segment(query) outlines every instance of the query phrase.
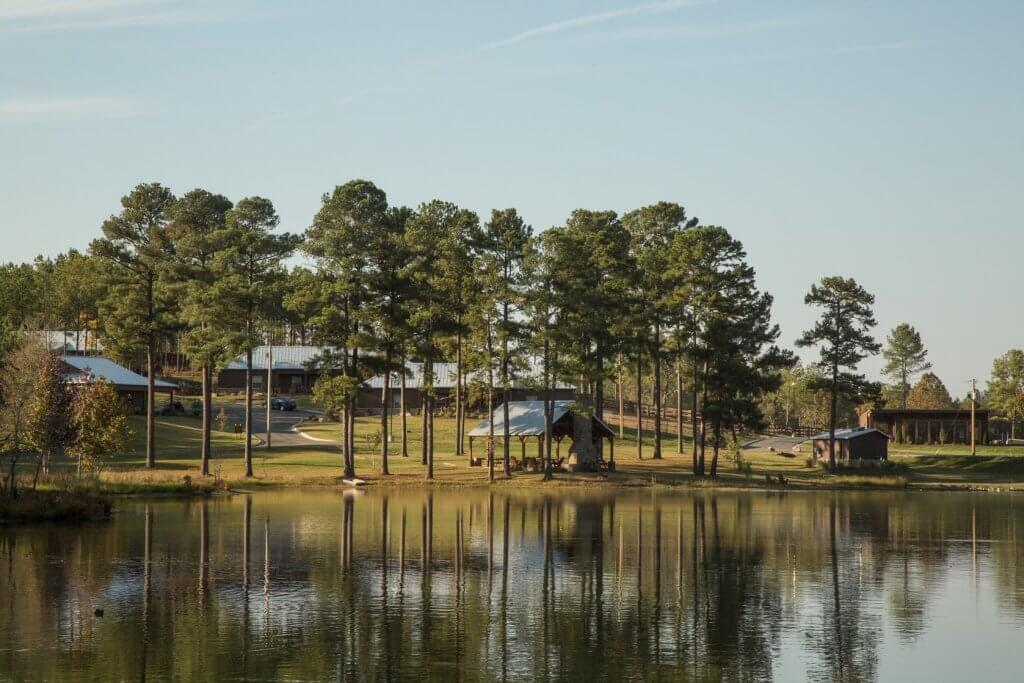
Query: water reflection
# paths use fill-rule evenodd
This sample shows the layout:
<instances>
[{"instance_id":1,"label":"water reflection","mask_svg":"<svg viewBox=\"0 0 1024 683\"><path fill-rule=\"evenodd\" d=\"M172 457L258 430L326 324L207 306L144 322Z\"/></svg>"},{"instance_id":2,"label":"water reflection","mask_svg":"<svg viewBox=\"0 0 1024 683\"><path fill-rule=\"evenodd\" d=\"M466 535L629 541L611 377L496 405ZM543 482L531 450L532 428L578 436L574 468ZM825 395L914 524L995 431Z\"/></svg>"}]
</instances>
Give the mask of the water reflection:
<instances>
[{"instance_id":1,"label":"water reflection","mask_svg":"<svg viewBox=\"0 0 1024 683\"><path fill-rule=\"evenodd\" d=\"M322 679L608 680L650 678L681 680L868 680L927 675L938 680L1015 678L1002 659L1024 633L1024 560L1015 531L1024 511L1014 495L889 493L789 494L700 493L672 495L512 494L485 492L268 493L196 502L125 502L109 524L0 530L0 678L13 680Z\"/></svg>"}]
</instances>

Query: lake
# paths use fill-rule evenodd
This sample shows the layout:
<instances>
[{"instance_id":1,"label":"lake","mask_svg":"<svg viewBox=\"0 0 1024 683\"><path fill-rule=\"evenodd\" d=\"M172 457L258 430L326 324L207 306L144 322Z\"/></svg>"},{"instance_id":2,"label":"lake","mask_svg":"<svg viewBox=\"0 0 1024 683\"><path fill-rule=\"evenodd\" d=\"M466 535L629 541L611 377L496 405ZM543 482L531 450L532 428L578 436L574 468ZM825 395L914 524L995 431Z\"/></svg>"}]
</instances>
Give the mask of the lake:
<instances>
[{"instance_id":1,"label":"lake","mask_svg":"<svg viewBox=\"0 0 1024 683\"><path fill-rule=\"evenodd\" d=\"M523 491L394 489L356 492L293 490L201 500L119 500L113 520L73 526L0 527L0 679L64 681L165 680L728 680L1019 680L1024 629L1024 543L1018 543L1018 525L1024 534L1024 497L1012 494L889 492L590 492L559 489Z\"/></svg>"}]
</instances>

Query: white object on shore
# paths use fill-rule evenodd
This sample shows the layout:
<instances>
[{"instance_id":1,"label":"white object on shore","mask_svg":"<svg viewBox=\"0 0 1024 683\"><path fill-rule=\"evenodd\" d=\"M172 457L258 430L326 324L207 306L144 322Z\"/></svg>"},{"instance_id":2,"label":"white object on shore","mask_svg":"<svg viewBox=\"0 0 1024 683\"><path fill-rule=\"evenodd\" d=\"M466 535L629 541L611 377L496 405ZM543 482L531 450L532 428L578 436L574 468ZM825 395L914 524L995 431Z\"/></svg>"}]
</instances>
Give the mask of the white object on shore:
<instances>
[{"instance_id":1,"label":"white object on shore","mask_svg":"<svg viewBox=\"0 0 1024 683\"><path fill-rule=\"evenodd\" d=\"M342 482L350 486L362 486L366 484L365 480L356 478L352 479L343 479Z\"/></svg>"}]
</instances>

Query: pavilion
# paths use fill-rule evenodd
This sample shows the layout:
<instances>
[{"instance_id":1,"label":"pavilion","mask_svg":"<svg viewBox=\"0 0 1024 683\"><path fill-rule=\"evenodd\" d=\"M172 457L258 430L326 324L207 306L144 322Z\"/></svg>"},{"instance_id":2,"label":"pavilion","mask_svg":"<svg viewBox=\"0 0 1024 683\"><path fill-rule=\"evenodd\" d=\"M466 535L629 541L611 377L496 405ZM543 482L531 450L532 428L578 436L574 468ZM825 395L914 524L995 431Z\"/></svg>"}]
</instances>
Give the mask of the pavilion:
<instances>
[{"instance_id":1,"label":"pavilion","mask_svg":"<svg viewBox=\"0 0 1024 683\"><path fill-rule=\"evenodd\" d=\"M578 470L596 469L601 466L599 443L600 438L607 438L609 445L608 469L614 469L614 431L605 423L594 415L590 420L591 451L597 454L593 463L583 463L584 457L579 457L576 463L571 462L582 451L576 443L577 431L586 430L586 420L572 409L573 401L555 400L553 404L551 437L556 445L556 450L552 457L553 461L561 464L560 444L567 436L575 443L570 452L570 463ZM510 401L508 405L509 413L508 432L510 437L518 438L521 445L521 461L524 467L531 467L536 470L541 469L544 458L545 429L544 400ZM473 455L473 439L487 439L490 434L490 420L485 419L468 433L471 462L476 462ZM493 432L496 440L503 438L504 426L504 410L502 405L497 405L493 414ZM537 440L537 458L528 457L526 453L526 442L533 437Z\"/></svg>"}]
</instances>

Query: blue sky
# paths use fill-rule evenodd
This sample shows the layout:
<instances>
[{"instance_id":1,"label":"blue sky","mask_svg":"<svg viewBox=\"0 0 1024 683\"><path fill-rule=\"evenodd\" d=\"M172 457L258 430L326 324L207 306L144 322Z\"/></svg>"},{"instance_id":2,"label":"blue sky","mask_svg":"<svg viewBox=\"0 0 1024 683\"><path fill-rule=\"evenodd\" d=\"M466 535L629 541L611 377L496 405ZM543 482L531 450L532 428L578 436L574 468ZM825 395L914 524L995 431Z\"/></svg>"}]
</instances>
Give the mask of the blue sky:
<instances>
[{"instance_id":1,"label":"blue sky","mask_svg":"<svg viewBox=\"0 0 1024 683\"><path fill-rule=\"evenodd\" d=\"M626 210L662 199L678 201L707 223L723 225L744 241L763 287L776 296L775 314L787 345L816 317L801 301L811 282L828 273L855 277L876 296L880 336L903 320L921 330L938 372L955 395L963 395L969 377L987 378L993 356L1024 343L1017 268L1023 250L1024 122L1024 2L767 1L427 2L0 0L0 262L85 247L122 195L138 182L159 180L180 194L198 185L236 198L257 193L275 201L287 231L305 230L323 192L354 177L371 178L398 204L444 198L486 214L493 207L516 206L538 230L562 222L574 207ZM881 363L873 359L863 368L874 375Z\"/></svg>"}]
</instances>

